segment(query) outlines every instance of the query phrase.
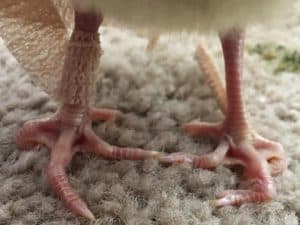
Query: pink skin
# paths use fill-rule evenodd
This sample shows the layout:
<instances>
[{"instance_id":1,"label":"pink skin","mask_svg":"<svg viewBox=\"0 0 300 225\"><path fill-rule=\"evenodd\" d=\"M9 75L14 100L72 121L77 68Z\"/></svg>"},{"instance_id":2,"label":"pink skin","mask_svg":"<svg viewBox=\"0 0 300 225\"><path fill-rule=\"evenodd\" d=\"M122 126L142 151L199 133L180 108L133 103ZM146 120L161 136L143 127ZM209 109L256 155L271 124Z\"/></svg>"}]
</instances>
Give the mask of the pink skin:
<instances>
[{"instance_id":1,"label":"pink skin","mask_svg":"<svg viewBox=\"0 0 300 225\"><path fill-rule=\"evenodd\" d=\"M282 172L286 166L281 145L267 140L254 133L250 128L246 119L242 96L241 76L244 35L242 31L233 30L221 36L226 69L227 99L228 105L221 101L226 114L225 122L218 124L195 122L184 125L184 129L191 135L195 136L209 134L221 140L220 144L214 152L206 155L199 156L183 153L176 153L164 156L157 152L133 148L120 148L106 143L93 132L91 124L95 120L112 120L120 113L116 110L102 109L96 109L89 106L92 93L91 85L94 80L93 75L100 52L97 31L102 21L102 16L97 14L75 12L75 27L66 52L65 66L59 90L62 105L54 116L46 119L27 122L16 134L16 142L19 147L25 150L32 149L35 145L44 144L51 152L51 158L46 172L49 183L55 192L72 212L92 220L95 218L85 203L75 192L69 183L65 170L75 153L80 151L92 153L107 159L119 159L142 160L148 158L157 158L166 163L191 163L194 167L209 168L214 168L219 165L224 164L228 165L237 164L245 166L245 175L253 183L248 190L229 190L220 194L215 205L220 206L270 200L276 193L271 175L276 175Z\"/></svg>"},{"instance_id":2,"label":"pink skin","mask_svg":"<svg viewBox=\"0 0 300 225\"><path fill-rule=\"evenodd\" d=\"M118 160L124 159L133 160L140 160L159 157L159 153L152 151L146 151L136 148L122 148L110 145L97 136L93 131L91 125L93 120L113 120L120 112L116 110L104 109L96 109L89 106L91 97L93 77L96 63L100 54L99 43L97 40L99 36L97 32L102 20L102 16L98 14L75 12L75 28L69 42L69 46L66 52L65 66L60 87L61 106L53 117L40 120L35 120L27 122L18 131L16 135L16 143L21 149L28 150L39 144L45 145L51 152L51 158L47 170L47 177L50 185L57 195L72 212L78 215L94 220L94 216L85 203L76 193L72 188L68 180L65 169L71 161L74 154L80 151L83 152L93 153L105 159Z\"/></svg>"},{"instance_id":3,"label":"pink skin","mask_svg":"<svg viewBox=\"0 0 300 225\"><path fill-rule=\"evenodd\" d=\"M226 116L225 120L221 123L216 124L201 122L193 122L183 125L183 129L191 136L209 135L219 140L220 143L214 152L203 155L194 155L180 152L171 154L161 158L164 163L188 163L197 168L204 168L211 169L223 164L228 165L243 165L245 178L249 180L251 184L248 190L228 190L223 192L218 195L219 199L215 201L215 206L238 205L251 202L262 202L271 200L276 194L276 189L273 182L272 176L278 175L284 171L286 167L286 163L282 146L278 143L270 141L256 134L250 127L246 118L242 93L242 66L244 42L244 32L237 29L233 29L228 32L220 35L223 51L225 63L227 99L221 99L218 93L222 93L221 87L213 87L221 107ZM205 68L208 73L210 68Z\"/></svg>"}]
</instances>

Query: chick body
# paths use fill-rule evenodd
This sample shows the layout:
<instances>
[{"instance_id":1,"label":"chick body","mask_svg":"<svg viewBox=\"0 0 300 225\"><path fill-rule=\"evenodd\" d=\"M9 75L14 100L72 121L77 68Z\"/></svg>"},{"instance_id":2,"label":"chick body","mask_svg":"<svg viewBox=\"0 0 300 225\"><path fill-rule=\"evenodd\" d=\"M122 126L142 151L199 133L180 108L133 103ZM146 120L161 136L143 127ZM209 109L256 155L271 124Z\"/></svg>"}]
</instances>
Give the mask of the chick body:
<instances>
[{"instance_id":1,"label":"chick body","mask_svg":"<svg viewBox=\"0 0 300 225\"><path fill-rule=\"evenodd\" d=\"M291 1L292 0L126 0L88 0L84 1L74 0L76 6L86 10L93 10L97 9L102 11L105 23L114 26L131 28L150 35L163 33L186 32L205 32L225 30L232 27L243 27L257 23L272 24L276 18L281 18Z\"/></svg>"}]
</instances>

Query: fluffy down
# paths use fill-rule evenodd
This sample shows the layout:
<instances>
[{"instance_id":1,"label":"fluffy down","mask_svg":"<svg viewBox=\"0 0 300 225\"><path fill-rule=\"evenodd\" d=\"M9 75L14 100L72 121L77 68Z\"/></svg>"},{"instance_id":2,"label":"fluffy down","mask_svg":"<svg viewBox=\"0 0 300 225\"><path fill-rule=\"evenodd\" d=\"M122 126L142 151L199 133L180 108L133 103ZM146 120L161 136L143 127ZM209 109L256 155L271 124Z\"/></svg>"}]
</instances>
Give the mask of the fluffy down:
<instances>
[{"instance_id":1,"label":"fluffy down","mask_svg":"<svg viewBox=\"0 0 300 225\"><path fill-rule=\"evenodd\" d=\"M136 29L145 33L151 34L155 33L190 32L197 32L220 31L233 26L237 26L242 27L258 23L271 24L276 18L280 18L289 7L291 0L200 0L109 0L88 0L84 1L78 0L73 0L76 6L86 10L101 10L104 15L106 24Z\"/></svg>"}]
</instances>

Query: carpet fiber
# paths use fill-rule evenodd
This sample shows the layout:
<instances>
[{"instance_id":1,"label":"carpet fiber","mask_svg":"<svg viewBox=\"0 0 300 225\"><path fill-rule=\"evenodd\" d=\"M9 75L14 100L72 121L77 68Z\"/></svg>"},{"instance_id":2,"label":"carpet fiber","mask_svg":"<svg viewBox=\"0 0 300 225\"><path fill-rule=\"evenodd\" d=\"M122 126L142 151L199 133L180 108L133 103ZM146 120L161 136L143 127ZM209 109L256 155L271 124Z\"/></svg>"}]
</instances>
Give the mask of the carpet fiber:
<instances>
[{"instance_id":1,"label":"carpet fiber","mask_svg":"<svg viewBox=\"0 0 300 225\"><path fill-rule=\"evenodd\" d=\"M290 73L273 74L268 64L257 55L245 51L245 98L249 116L254 128L262 135L283 144L288 158L288 168L283 175L275 178L278 195L272 202L263 204L247 204L240 207L226 207L218 209L210 207L209 200L214 199L217 193L225 189L238 187L241 183L239 170L219 167L212 171L191 168L185 165L165 167L152 160L140 162L122 161L108 161L89 155L77 155L68 169L68 174L73 186L86 201L98 220L91 224L120 225L234 225L249 224L299 225L300 208L300 74ZM96 105L120 109L124 114L115 122L96 123L94 127L97 134L110 143L120 146L134 146L168 152L180 151L204 153L212 150L215 143L207 138L192 139L182 132L179 125L194 119L213 122L222 120L223 116L193 57L196 45L199 37L162 37L152 52L146 52L147 40L139 37L133 33L105 27L102 32L104 54L101 60L101 70L97 87ZM86 220L74 217L55 196L47 184L43 171L47 164L49 158L47 150L41 147L31 152L19 152L13 142L13 133L25 120L51 115L57 107L56 103L32 83L26 74L1 43L0 52L0 204L0 224L7 225L39 224L46 225L89 224ZM300 34L299 17L295 15L289 21L285 28L264 33L262 28L254 28L248 31L247 47L251 47L258 43L271 42L300 50ZM210 51L222 69L222 61L220 46L215 37L206 37Z\"/></svg>"}]
</instances>

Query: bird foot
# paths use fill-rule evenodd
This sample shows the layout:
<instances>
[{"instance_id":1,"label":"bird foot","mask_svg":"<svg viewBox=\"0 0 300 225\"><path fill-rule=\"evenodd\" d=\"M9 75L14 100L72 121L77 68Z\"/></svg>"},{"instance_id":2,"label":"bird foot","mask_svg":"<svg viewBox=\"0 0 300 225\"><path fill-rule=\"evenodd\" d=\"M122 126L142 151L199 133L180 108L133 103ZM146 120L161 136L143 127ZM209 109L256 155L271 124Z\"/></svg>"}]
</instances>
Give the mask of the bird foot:
<instances>
[{"instance_id":1,"label":"bird foot","mask_svg":"<svg viewBox=\"0 0 300 225\"><path fill-rule=\"evenodd\" d=\"M248 135L237 141L229 135L222 123L217 124L198 122L191 122L183 126L184 130L191 136L210 135L220 140L220 143L214 152L202 155L195 155L181 152L177 153L173 153L166 156L162 157L161 161L165 163L174 163L172 164L187 163L196 168L201 168L212 169L220 165L240 165L244 167L244 175L251 184L248 190L228 190L223 192L218 195L219 199L215 200L214 202L216 206L235 205L240 205L244 203L255 202L261 202L270 200L275 196L276 192L272 177L281 174L287 166L282 146L278 143L270 141L264 138L252 131L248 130Z\"/></svg>"},{"instance_id":2,"label":"bird foot","mask_svg":"<svg viewBox=\"0 0 300 225\"><path fill-rule=\"evenodd\" d=\"M159 156L159 152L150 151L146 151L136 148L122 148L108 144L96 135L92 129L91 122L95 120L114 120L120 112L116 110L91 108L85 117L78 114L76 110L72 109L73 114L64 109L59 111L52 117L44 119L28 121L16 132L16 142L18 147L24 150L29 150L36 146L41 144L46 146L51 152L51 157L46 172L48 181L54 191L62 200L66 206L74 213L92 220L96 218L88 208L86 204L72 188L68 180L65 170L66 166L70 163L74 154L78 152L88 152L93 153L105 159L119 160L123 159L130 160L141 160L149 158L155 158Z\"/></svg>"}]
</instances>

